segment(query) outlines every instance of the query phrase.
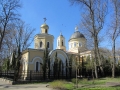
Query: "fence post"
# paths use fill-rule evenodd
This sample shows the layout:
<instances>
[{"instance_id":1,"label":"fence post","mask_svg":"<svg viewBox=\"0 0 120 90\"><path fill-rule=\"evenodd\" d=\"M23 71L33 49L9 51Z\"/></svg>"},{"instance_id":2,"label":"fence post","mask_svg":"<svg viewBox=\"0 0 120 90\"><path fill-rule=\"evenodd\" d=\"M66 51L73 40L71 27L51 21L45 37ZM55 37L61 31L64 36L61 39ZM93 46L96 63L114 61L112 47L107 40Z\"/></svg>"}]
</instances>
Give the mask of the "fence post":
<instances>
[{"instance_id":1,"label":"fence post","mask_svg":"<svg viewBox=\"0 0 120 90\"><path fill-rule=\"evenodd\" d=\"M40 79L39 82L41 79L41 72L40 70L39 75L40 76L39 79Z\"/></svg>"},{"instance_id":2,"label":"fence post","mask_svg":"<svg viewBox=\"0 0 120 90\"><path fill-rule=\"evenodd\" d=\"M14 69L14 81L16 81L16 71Z\"/></svg>"},{"instance_id":3,"label":"fence post","mask_svg":"<svg viewBox=\"0 0 120 90\"><path fill-rule=\"evenodd\" d=\"M62 80L63 78L63 70L64 66L63 68L63 62L62 65Z\"/></svg>"},{"instance_id":4,"label":"fence post","mask_svg":"<svg viewBox=\"0 0 120 90\"><path fill-rule=\"evenodd\" d=\"M1 72L1 78L2 76L2 70Z\"/></svg>"},{"instance_id":5,"label":"fence post","mask_svg":"<svg viewBox=\"0 0 120 90\"><path fill-rule=\"evenodd\" d=\"M32 80L31 73L32 75L32 71L30 69L30 81Z\"/></svg>"},{"instance_id":6,"label":"fence post","mask_svg":"<svg viewBox=\"0 0 120 90\"><path fill-rule=\"evenodd\" d=\"M9 78L8 71L7 69L7 78Z\"/></svg>"},{"instance_id":7,"label":"fence post","mask_svg":"<svg viewBox=\"0 0 120 90\"><path fill-rule=\"evenodd\" d=\"M50 67L48 73L48 77L50 80Z\"/></svg>"},{"instance_id":8,"label":"fence post","mask_svg":"<svg viewBox=\"0 0 120 90\"><path fill-rule=\"evenodd\" d=\"M7 76L6 70L5 69L5 79Z\"/></svg>"}]
</instances>

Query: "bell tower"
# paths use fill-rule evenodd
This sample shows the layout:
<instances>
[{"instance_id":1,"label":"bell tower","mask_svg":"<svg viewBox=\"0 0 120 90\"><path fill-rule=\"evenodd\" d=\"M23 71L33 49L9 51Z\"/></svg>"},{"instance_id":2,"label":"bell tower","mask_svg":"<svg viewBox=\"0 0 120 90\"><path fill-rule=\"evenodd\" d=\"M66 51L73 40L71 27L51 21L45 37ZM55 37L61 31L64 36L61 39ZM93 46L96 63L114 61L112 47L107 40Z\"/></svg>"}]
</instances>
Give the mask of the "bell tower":
<instances>
[{"instance_id":1,"label":"bell tower","mask_svg":"<svg viewBox=\"0 0 120 90\"><path fill-rule=\"evenodd\" d=\"M61 32L60 35L57 39L57 49L61 49L65 51L66 51L65 43L65 39L63 35L62 34Z\"/></svg>"},{"instance_id":2,"label":"bell tower","mask_svg":"<svg viewBox=\"0 0 120 90\"><path fill-rule=\"evenodd\" d=\"M48 19L44 18L44 22L40 27L40 32L41 30L40 34L35 35L34 40L34 45L35 49L41 49L45 50L47 47L49 51L53 50L53 48L54 36L49 34L48 32L49 28L50 27L46 24L46 20Z\"/></svg>"}]
</instances>

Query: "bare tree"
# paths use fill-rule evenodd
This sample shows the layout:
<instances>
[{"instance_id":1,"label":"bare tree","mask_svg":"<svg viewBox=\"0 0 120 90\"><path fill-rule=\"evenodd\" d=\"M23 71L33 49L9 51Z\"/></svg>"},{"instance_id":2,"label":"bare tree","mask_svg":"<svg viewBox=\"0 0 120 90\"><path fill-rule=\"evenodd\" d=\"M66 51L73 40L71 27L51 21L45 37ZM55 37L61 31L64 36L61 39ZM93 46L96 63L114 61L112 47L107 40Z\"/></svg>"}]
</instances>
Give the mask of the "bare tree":
<instances>
[{"instance_id":1,"label":"bare tree","mask_svg":"<svg viewBox=\"0 0 120 90\"><path fill-rule=\"evenodd\" d=\"M16 81L17 79L19 75L18 76L20 69L20 62L22 55L22 51L28 48L32 42L34 38L33 37L33 33L35 29L34 30L31 26L30 28L30 25L25 24L25 22L24 22L20 20L21 21L16 22L16 24L14 24L14 25L11 29L13 30L14 38L13 44L14 43L13 45L15 45L14 56L17 56L14 58L12 58L12 66L16 67L12 69L15 69L16 74L15 75Z\"/></svg>"},{"instance_id":2,"label":"bare tree","mask_svg":"<svg viewBox=\"0 0 120 90\"><path fill-rule=\"evenodd\" d=\"M0 51L3 43L3 40L5 36L7 29L7 28L9 24L10 23L17 19L18 19L18 14L17 9L20 8L20 0L0 0Z\"/></svg>"},{"instance_id":3,"label":"bare tree","mask_svg":"<svg viewBox=\"0 0 120 90\"><path fill-rule=\"evenodd\" d=\"M15 43L12 42L16 41L14 39L14 32L15 32L12 27L13 27L13 24L9 24L8 26L7 24L7 32L6 30L5 35L1 46L0 55L0 62L1 62L5 59L11 56L13 51L15 48Z\"/></svg>"},{"instance_id":4,"label":"bare tree","mask_svg":"<svg viewBox=\"0 0 120 90\"><path fill-rule=\"evenodd\" d=\"M14 55L17 57L14 58L14 62L12 60L11 63L13 62L14 64L14 66L12 63L12 67L13 66L17 68L13 68L17 70L17 72L19 72L20 62L23 49L24 50L28 48L32 42L33 40L33 33L35 29L34 30L31 26L30 28L30 25L24 24L26 23L20 20L19 21L17 20L16 24L14 23L15 24L10 24L8 28L7 26L7 30L3 41L2 50L0 53L1 55L2 53L2 57L1 58L3 59L9 57L14 51ZM7 57L5 56L7 55ZM6 53L7 51L7 54Z\"/></svg>"},{"instance_id":5,"label":"bare tree","mask_svg":"<svg viewBox=\"0 0 120 90\"><path fill-rule=\"evenodd\" d=\"M116 57L115 53L116 45L116 41L120 34L120 0L111 0L112 4L113 12L112 18L112 22L110 23L110 27L111 29L109 31L109 35L112 41L112 55L113 59L112 64L112 76L114 79L115 75L115 65L116 59L115 55Z\"/></svg>"},{"instance_id":6,"label":"bare tree","mask_svg":"<svg viewBox=\"0 0 120 90\"><path fill-rule=\"evenodd\" d=\"M95 73L96 78L98 78L97 69L97 60L98 60L101 71L104 72L102 66L102 64L99 51L98 44L99 44L98 41L99 34L100 32L103 28L105 20L105 18L107 14L107 1L105 0L69 0L70 2L74 4L74 3L80 5L82 5L84 12L82 14L82 23L85 28L86 31L89 32L90 35L93 40L94 46L94 56L95 60L94 58Z\"/></svg>"},{"instance_id":7,"label":"bare tree","mask_svg":"<svg viewBox=\"0 0 120 90\"><path fill-rule=\"evenodd\" d=\"M14 42L18 51L19 47L20 48L20 52L21 52L26 49L30 46L33 40L33 32L36 30L34 29L29 25L24 23L26 22L24 22L20 20L20 22L19 20L15 26L14 31L15 29L14 34Z\"/></svg>"}]
</instances>

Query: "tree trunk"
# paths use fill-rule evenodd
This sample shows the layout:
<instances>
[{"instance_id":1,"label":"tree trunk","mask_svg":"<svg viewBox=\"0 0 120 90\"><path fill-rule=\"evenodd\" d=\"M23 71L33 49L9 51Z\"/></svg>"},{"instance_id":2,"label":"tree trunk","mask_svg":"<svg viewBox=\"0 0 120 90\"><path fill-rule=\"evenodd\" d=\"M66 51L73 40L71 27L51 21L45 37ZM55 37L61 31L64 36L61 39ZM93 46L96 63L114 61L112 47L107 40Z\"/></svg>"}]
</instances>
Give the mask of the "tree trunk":
<instances>
[{"instance_id":1,"label":"tree trunk","mask_svg":"<svg viewBox=\"0 0 120 90\"><path fill-rule=\"evenodd\" d=\"M97 62L97 52L96 48L97 46L96 41L97 41L94 37L94 61L95 71L95 75L97 79L98 77L97 68L97 64L96 66Z\"/></svg>"},{"instance_id":2,"label":"tree trunk","mask_svg":"<svg viewBox=\"0 0 120 90\"><path fill-rule=\"evenodd\" d=\"M93 68L92 70L92 75L93 83L94 85L94 77Z\"/></svg>"},{"instance_id":3,"label":"tree trunk","mask_svg":"<svg viewBox=\"0 0 120 90\"><path fill-rule=\"evenodd\" d=\"M104 76L104 71L102 66L102 62L99 49L98 46L98 39L95 40L97 40L96 43L97 44L96 48L98 59L99 64L101 72L102 72L102 76ZM97 38L97 37L96 36L96 38Z\"/></svg>"},{"instance_id":4,"label":"tree trunk","mask_svg":"<svg viewBox=\"0 0 120 90\"><path fill-rule=\"evenodd\" d=\"M0 33L1 34L0 43L0 49L1 51L3 41L5 34L7 23L6 21L3 29L3 32ZM2 31L2 30L1 29L1 31Z\"/></svg>"},{"instance_id":5,"label":"tree trunk","mask_svg":"<svg viewBox=\"0 0 120 90\"><path fill-rule=\"evenodd\" d=\"M113 57L112 70L112 76L114 79L115 75L115 60L116 62L115 53L115 40L113 40L113 46L112 51Z\"/></svg>"}]
</instances>

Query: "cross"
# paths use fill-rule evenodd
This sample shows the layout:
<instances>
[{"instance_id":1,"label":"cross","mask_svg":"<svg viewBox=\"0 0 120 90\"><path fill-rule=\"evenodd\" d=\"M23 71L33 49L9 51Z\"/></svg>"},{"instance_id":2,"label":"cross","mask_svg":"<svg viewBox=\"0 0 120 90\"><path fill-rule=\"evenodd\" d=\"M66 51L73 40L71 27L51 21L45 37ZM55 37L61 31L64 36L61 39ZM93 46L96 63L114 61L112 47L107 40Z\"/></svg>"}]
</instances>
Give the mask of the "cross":
<instances>
[{"instance_id":1,"label":"cross","mask_svg":"<svg viewBox=\"0 0 120 90\"><path fill-rule=\"evenodd\" d=\"M44 23L45 23L47 19L46 18L42 18L44 19Z\"/></svg>"},{"instance_id":2,"label":"cross","mask_svg":"<svg viewBox=\"0 0 120 90\"><path fill-rule=\"evenodd\" d=\"M60 35L62 35L61 29L60 31Z\"/></svg>"},{"instance_id":3,"label":"cross","mask_svg":"<svg viewBox=\"0 0 120 90\"><path fill-rule=\"evenodd\" d=\"M78 27L77 25L75 28L75 29L77 32L79 28Z\"/></svg>"}]
</instances>

